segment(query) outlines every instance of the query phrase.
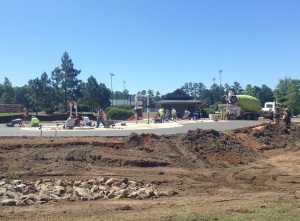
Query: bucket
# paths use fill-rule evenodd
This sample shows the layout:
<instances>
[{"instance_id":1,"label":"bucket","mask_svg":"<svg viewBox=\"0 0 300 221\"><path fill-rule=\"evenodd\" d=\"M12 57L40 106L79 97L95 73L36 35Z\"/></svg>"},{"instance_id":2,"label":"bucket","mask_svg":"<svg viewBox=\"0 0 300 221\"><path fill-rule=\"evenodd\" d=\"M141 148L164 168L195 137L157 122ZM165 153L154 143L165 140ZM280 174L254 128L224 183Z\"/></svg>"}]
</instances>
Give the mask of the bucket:
<instances>
[{"instance_id":1,"label":"bucket","mask_svg":"<svg viewBox=\"0 0 300 221\"><path fill-rule=\"evenodd\" d=\"M209 114L209 119L213 121L218 121L219 115L220 114Z\"/></svg>"}]
</instances>

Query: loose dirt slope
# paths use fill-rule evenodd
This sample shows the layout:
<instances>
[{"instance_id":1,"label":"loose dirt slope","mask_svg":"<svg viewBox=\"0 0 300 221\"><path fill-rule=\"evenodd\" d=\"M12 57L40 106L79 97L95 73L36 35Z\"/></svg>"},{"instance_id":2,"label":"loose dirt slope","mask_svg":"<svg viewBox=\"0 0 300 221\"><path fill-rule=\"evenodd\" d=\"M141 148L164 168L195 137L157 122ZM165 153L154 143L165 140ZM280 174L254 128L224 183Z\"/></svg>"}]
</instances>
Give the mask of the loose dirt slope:
<instances>
[{"instance_id":1,"label":"loose dirt slope","mask_svg":"<svg viewBox=\"0 0 300 221\"><path fill-rule=\"evenodd\" d=\"M277 128L272 124L268 124L254 128L246 128L220 132L212 130L197 130L175 135L133 134L127 137L68 137L64 138L34 137L0 137L0 178L6 182L14 180L20 180L24 183L46 179L55 181L59 179L67 182L94 180L101 178L127 179L150 184L160 191L164 191L169 194L146 198L139 200L130 198L116 199L103 198L91 201L73 200L58 200L41 205L5 206L0 206L1 213L0 220L81 220L88 217L93 220L175 220L173 211L203 211L222 210L238 208L246 208L250 206L264 206L275 203L299 201L300 195L300 126L295 123L289 128L281 127ZM0 192L0 199L4 197Z\"/></svg>"}]
</instances>

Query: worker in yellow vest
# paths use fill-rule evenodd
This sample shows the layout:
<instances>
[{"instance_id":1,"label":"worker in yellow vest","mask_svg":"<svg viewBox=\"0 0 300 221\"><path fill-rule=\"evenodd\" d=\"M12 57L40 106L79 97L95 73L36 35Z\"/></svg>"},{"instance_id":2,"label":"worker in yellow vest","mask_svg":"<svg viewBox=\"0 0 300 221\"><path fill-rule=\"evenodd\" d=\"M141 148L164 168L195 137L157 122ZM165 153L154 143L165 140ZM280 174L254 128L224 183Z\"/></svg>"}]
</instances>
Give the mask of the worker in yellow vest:
<instances>
[{"instance_id":1,"label":"worker in yellow vest","mask_svg":"<svg viewBox=\"0 0 300 221\"><path fill-rule=\"evenodd\" d=\"M163 108L161 108L158 110L158 114L160 118L160 123L164 123L165 111Z\"/></svg>"},{"instance_id":2,"label":"worker in yellow vest","mask_svg":"<svg viewBox=\"0 0 300 221\"><path fill-rule=\"evenodd\" d=\"M34 127L39 127L39 120L36 116L32 116L31 122L31 126Z\"/></svg>"},{"instance_id":3,"label":"worker in yellow vest","mask_svg":"<svg viewBox=\"0 0 300 221\"><path fill-rule=\"evenodd\" d=\"M173 122L176 122L177 114L176 110L173 106L171 112Z\"/></svg>"}]
</instances>

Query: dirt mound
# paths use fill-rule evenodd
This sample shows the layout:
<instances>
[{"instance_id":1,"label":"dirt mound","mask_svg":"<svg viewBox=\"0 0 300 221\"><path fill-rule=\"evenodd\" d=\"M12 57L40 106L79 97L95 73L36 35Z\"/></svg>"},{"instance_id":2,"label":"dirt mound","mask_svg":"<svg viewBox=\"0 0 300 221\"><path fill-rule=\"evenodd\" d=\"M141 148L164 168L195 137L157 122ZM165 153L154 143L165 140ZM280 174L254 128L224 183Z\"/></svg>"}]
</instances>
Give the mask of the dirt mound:
<instances>
[{"instance_id":1,"label":"dirt mound","mask_svg":"<svg viewBox=\"0 0 300 221\"><path fill-rule=\"evenodd\" d=\"M131 146L133 147L141 145L150 141L152 141L159 140L160 138L159 136L151 133L147 134L144 134L144 133L140 135L136 133L132 133L131 135L124 139L124 140L130 148Z\"/></svg>"},{"instance_id":2,"label":"dirt mound","mask_svg":"<svg viewBox=\"0 0 300 221\"><path fill-rule=\"evenodd\" d=\"M266 150L284 148L293 146L297 142L299 141L300 135L300 128L299 124L293 124L288 128L284 126L280 126L278 127L274 124L266 124L259 127L250 128L246 128L233 130L229 134L238 138L249 147L258 151L262 151Z\"/></svg>"},{"instance_id":3,"label":"dirt mound","mask_svg":"<svg viewBox=\"0 0 300 221\"><path fill-rule=\"evenodd\" d=\"M180 134L173 135L137 134L134 133L127 137L82 137L78 138L70 137L51 138L43 137L1 137L0 142L1 160L0 171L3 177L11 176L15 178L20 175L27 176L71 174L74 175L94 175L97 167L108 167L112 168L117 167L172 167L189 169L198 168L202 166L209 167L222 167L235 166L255 161L263 151L294 146L295 142L299 142L300 136L300 125L294 124L288 129L284 127L276 128L274 124L267 124L260 127L252 128L245 128L221 132L213 130L205 130L199 129Z\"/></svg>"},{"instance_id":4,"label":"dirt mound","mask_svg":"<svg viewBox=\"0 0 300 221\"><path fill-rule=\"evenodd\" d=\"M205 164L215 166L225 166L243 164L255 161L261 152L272 149L285 148L288 146L292 146L295 142L299 141L300 131L298 124L293 124L291 128L287 128L283 126L278 128L273 124L265 124L264 126L244 128L222 132L211 130L205 130L199 129L187 132L182 134L158 136L154 134L143 134L139 135L134 133L130 136L124 139L124 146L129 149L144 151L156 157L161 156L170 166L182 162L181 166L186 166L191 168Z\"/></svg>"},{"instance_id":5,"label":"dirt mound","mask_svg":"<svg viewBox=\"0 0 300 221\"><path fill-rule=\"evenodd\" d=\"M261 126L237 129L220 132L213 130L204 130L200 129L173 135L137 134L133 133L129 136L123 137L0 137L0 179L6 182L0 182L0 190L2 185L21 180L26 184L39 180L50 180L56 183L58 179L70 184L78 180L84 183L101 178L115 178L120 180L127 179L145 183L158 188L158 190L177 194L164 194L166 198L145 202L135 201L120 201L116 199L102 203L92 202L51 204L53 212L47 212L50 205L32 205L31 209L24 209L20 207L15 211L5 210L0 217L6 220L29 220L33 217L39 217L43 208L43 219L54 220L68 219L79 220L96 214L105 216L115 214L117 208L132 208L133 212L141 214L152 209L155 214L180 208L187 210L194 209L194 207L211 210L211 204L222 210L224 202L231 208L236 208L237 204L248 206L251 201L254 205L268 202L272 203L282 199L282 195L286 196L285 201L295 203L299 198L293 198L299 189L300 125L294 122L290 128L281 126L277 128L274 124L265 124ZM163 217L159 220L175 220L168 217ZM133 216L126 220L134 220ZM115 220L124 220L123 217ZM6 199L8 203L12 199Z\"/></svg>"}]
</instances>

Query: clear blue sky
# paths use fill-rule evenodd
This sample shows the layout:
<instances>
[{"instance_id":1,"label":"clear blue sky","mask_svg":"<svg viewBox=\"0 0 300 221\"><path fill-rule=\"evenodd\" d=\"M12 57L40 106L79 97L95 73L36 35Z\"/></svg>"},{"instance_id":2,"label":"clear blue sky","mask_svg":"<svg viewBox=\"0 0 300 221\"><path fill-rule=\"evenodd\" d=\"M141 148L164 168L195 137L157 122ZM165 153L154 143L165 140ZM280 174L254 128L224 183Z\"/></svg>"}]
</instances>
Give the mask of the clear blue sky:
<instances>
[{"instance_id":1,"label":"clear blue sky","mask_svg":"<svg viewBox=\"0 0 300 221\"><path fill-rule=\"evenodd\" d=\"M80 79L86 82L92 74L99 83L104 83L110 90L111 86L110 73L114 73L113 81L113 90L123 91L124 87L123 79L126 81L125 87L131 95L142 90L152 89L154 93L158 91L162 94L172 92L187 82L202 83L209 89L213 83L213 77L220 85L220 76L218 72L222 68L221 83L232 85L235 80L244 88L249 84L260 87L264 84L273 89L280 80L286 77L299 80L300 64L300 0L295 0L105 0L0 0L0 84L6 76L14 86L24 86L29 80L40 76L45 71L51 78L51 72L60 65L62 55L66 50L74 64L74 68L81 70Z\"/></svg>"}]
</instances>

